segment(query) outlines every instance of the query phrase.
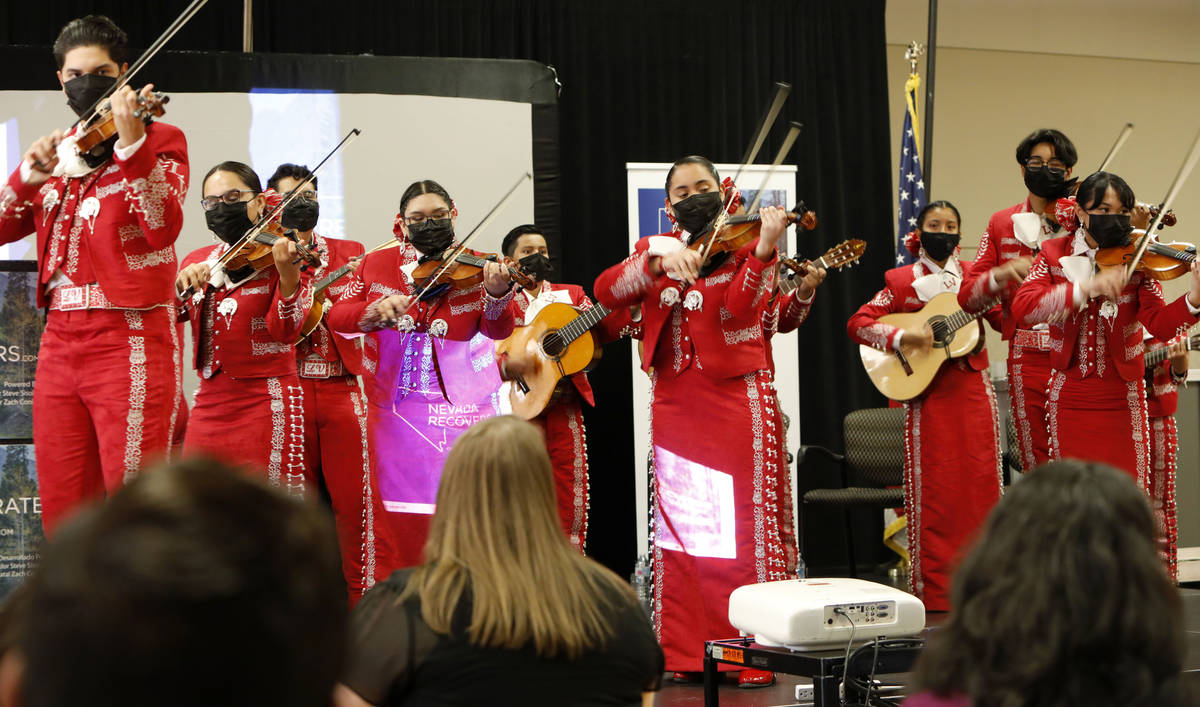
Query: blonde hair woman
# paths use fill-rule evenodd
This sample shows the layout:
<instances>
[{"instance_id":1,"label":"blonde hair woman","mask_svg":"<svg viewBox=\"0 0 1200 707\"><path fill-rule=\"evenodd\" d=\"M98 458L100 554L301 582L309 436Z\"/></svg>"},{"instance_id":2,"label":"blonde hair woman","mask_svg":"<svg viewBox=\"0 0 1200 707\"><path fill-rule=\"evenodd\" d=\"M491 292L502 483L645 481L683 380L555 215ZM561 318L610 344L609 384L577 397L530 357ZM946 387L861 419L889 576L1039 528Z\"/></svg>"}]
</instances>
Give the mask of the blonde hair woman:
<instances>
[{"instance_id":1,"label":"blonde hair woman","mask_svg":"<svg viewBox=\"0 0 1200 707\"><path fill-rule=\"evenodd\" d=\"M367 593L352 616L351 661L337 696L338 707L419 704L527 704L534 694L561 705L650 704L663 674L663 655L630 587L613 573L574 550L563 533L557 516L550 462L540 430L515 416L501 416L479 422L455 442L443 470L434 514L421 566L399 571Z\"/></svg>"}]
</instances>

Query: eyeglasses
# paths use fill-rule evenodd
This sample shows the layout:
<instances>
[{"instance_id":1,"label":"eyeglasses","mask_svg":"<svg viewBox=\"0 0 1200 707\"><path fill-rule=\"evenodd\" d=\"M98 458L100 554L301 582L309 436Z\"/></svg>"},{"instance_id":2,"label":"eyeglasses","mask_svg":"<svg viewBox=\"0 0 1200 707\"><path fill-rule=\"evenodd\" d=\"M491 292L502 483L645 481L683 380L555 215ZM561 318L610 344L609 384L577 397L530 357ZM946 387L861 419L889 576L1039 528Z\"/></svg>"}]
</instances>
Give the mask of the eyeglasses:
<instances>
[{"instance_id":1,"label":"eyeglasses","mask_svg":"<svg viewBox=\"0 0 1200 707\"><path fill-rule=\"evenodd\" d=\"M316 200L317 196L317 192L314 190L306 190L298 193L297 198L302 198L308 200Z\"/></svg>"},{"instance_id":2,"label":"eyeglasses","mask_svg":"<svg viewBox=\"0 0 1200 707\"><path fill-rule=\"evenodd\" d=\"M1065 173L1066 169L1066 165L1061 161L1057 159L1052 159L1048 162L1039 157L1032 157L1025 161L1025 167L1032 169L1039 169L1046 166L1050 171L1060 173Z\"/></svg>"},{"instance_id":3,"label":"eyeglasses","mask_svg":"<svg viewBox=\"0 0 1200 707\"><path fill-rule=\"evenodd\" d=\"M415 225L423 223L427 220L440 220L450 218L451 214L450 210L446 209L440 209L427 216L423 214L419 214L409 217L404 217L404 222L408 225Z\"/></svg>"},{"instance_id":4,"label":"eyeglasses","mask_svg":"<svg viewBox=\"0 0 1200 707\"><path fill-rule=\"evenodd\" d=\"M210 211L216 208L219 203L234 204L241 202L243 194L251 197L255 196L256 192L249 190L244 190L232 189L218 196L209 196L201 199L202 208L206 211Z\"/></svg>"}]
</instances>

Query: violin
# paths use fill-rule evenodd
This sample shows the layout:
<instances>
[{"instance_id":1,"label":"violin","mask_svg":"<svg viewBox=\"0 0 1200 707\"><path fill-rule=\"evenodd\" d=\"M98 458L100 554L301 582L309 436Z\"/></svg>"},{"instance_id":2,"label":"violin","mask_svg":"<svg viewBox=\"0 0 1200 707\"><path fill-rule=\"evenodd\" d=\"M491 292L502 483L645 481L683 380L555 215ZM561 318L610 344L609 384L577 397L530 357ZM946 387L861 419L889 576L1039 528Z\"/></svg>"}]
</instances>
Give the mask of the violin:
<instances>
[{"instance_id":1,"label":"violin","mask_svg":"<svg viewBox=\"0 0 1200 707\"><path fill-rule=\"evenodd\" d=\"M319 267L321 263L319 256L309 248L301 243L293 230L287 229L277 222L270 222L255 231L253 236L245 241L224 259L224 267L234 281L241 280L253 274L274 266L273 246L277 239L282 237L293 241L300 257L302 268Z\"/></svg>"},{"instance_id":2,"label":"violin","mask_svg":"<svg viewBox=\"0 0 1200 707\"><path fill-rule=\"evenodd\" d=\"M1197 250L1194 244L1183 242L1163 243L1152 237L1142 258L1135 269L1156 280L1171 280L1187 274L1190 270L1191 263L1196 260ZM1134 237L1128 245L1099 249L1094 260L1100 268L1127 267L1136 255L1141 239Z\"/></svg>"},{"instance_id":3,"label":"violin","mask_svg":"<svg viewBox=\"0 0 1200 707\"><path fill-rule=\"evenodd\" d=\"M420 301L427 301L435 298L450 290L462 290L471 288L483 281L483 268L489 262L501 262L498 255L491 253L472 253L464 250L456 255L447 268L445 254L435 257L427 257L421 261L411 275L417 289L421 294ZM505 265L513 281L525 288L532 288L537 283L521 270Z\"/></svg>"},{"instance_id":4,"label":"violin","mask_svg":"<svg viewBox=\"0 0 1200 707\"><path fill-rule=\"evenodd\" d=\"M109 101L105 100L96 110L93 118L86 123L74 137L75 147L81 157L88 166L94 169L109 159L118 133ZM145 96L138 94L139 107L133 115L148 124L165 113L164 106L170 99L169 95L155 91Z\"/></svg>"},{"instance_id":5,"label":"violin","mask_svg":"<svg viewBox=\"0 0 1200 707\"><path fill-rule=\"evenodd\" d=\"M1174 227L1177 223L1177 218L1173 210L1168 210L1163 216L1160 225L1163 226ZM1152 220L1159 215L1161 209L1161 205L1150 204L1142 202L1138 202L1137 206L1142 206L1148 209L1150 217Z\"/></svg>"},{"instance_id":6,"label":"violin","mask_svg":"<svg viewBox=\"0 0 1200 707\"><path fill-rule=\"evenodd\" d=\"M723 252L734 252L744 247L759 237L761 226L761 215L757 212L750 214L736 214L728 217L720 228L714 231L711 227L687 246L691 249L707 253L709 259ZM807 209L802 200L788 214L788 225L795 224L810 231L816 228L818 222L816 213Z\"/></svg>"}]
</instances>

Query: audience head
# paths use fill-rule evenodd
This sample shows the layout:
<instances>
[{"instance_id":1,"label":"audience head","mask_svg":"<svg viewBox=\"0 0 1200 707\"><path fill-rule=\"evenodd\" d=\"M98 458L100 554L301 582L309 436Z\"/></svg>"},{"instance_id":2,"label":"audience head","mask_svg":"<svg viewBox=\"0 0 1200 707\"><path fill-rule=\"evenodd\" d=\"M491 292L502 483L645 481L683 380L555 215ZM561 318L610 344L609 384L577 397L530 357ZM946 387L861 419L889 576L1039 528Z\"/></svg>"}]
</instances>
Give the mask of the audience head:
<instances>
[{"instance_id":1,"label":"audience head","mask_svg":"<svg viewBox=\"0 0 1200 707\"><path fill-rule=\"evenodd\" d=\"M947 624L933 633L930 644L918 667L917 687L940 693L966 692L975 707L1054 705L1122 706L1172 704L1158 688L1180 671L1185 648L1181 602L1159 556L1157 526L1145 495L1126 474L1102 464L1060 460L1041 467L1014 484L989 517L980 537L955 574L952 598L953 612Z\"/></svg>"},{"instance_id":2,"label":"audience head","mask_svg":"<svg viewBox=\"0 0 1200 707\"><path fill-rule=\"evenodd\" d=\"M405 594L420 596L423 619L435 632L449 634L460 599L469 594L471 607L469 638L476 645L515 649L532 642L541 655L577 655L609 638L611 630L607 621L612 596L625 596L633 603L632 590L614 574L581 555L568 541L558 517L551 466L542 432L535 425L513 416L498 416L478 422L455 442L444 465L422 567L417 568Z\"/></svg>"},{"instance_id":3,"label":"audience head","mask_svg":"<svg viewBox=\"0 0 1200 707\"><path fill-rule=\"evenodd\" d=\"M108 502L85 513L60 530L31 580L19 645L26 661L23 679L25 707L91 707L155 705L327 706L341 665L345 626L345 597L333 531L318 509L296 502L219 463L195 460L142 474Z\"/></svg>"}]
</instances>

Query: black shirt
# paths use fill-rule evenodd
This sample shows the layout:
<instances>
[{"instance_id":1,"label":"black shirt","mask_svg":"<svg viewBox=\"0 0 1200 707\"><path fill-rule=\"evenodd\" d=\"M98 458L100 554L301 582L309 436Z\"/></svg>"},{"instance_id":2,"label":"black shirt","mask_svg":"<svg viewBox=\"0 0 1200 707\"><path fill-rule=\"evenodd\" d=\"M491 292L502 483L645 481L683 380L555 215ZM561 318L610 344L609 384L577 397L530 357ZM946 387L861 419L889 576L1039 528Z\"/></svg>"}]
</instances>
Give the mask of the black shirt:
<instances>
[{"instance_id":1,"label":"black shirt","mask_svg":"<svg viewBox=\"0 0 1200 707\"><path fill-rule=\"evenodd\" d=\"M351 616L350 663L342 682L366 701L376 705L524 705L540 702L575 706L606 705L640 705L642 692L659 690L664 669L663 653L640 606L625 597L613 597L612 604L619 607L611 617L613 636L603 648L587 652L577 659L539 657L531 642L518 650L482 647L469 643L470 601L466 596L456 611L450 636L435 634L421 618L419 599L414 596L399 604L398 599L412 573L402 569L367 592Z\"/></svg>"}]
</instances>

